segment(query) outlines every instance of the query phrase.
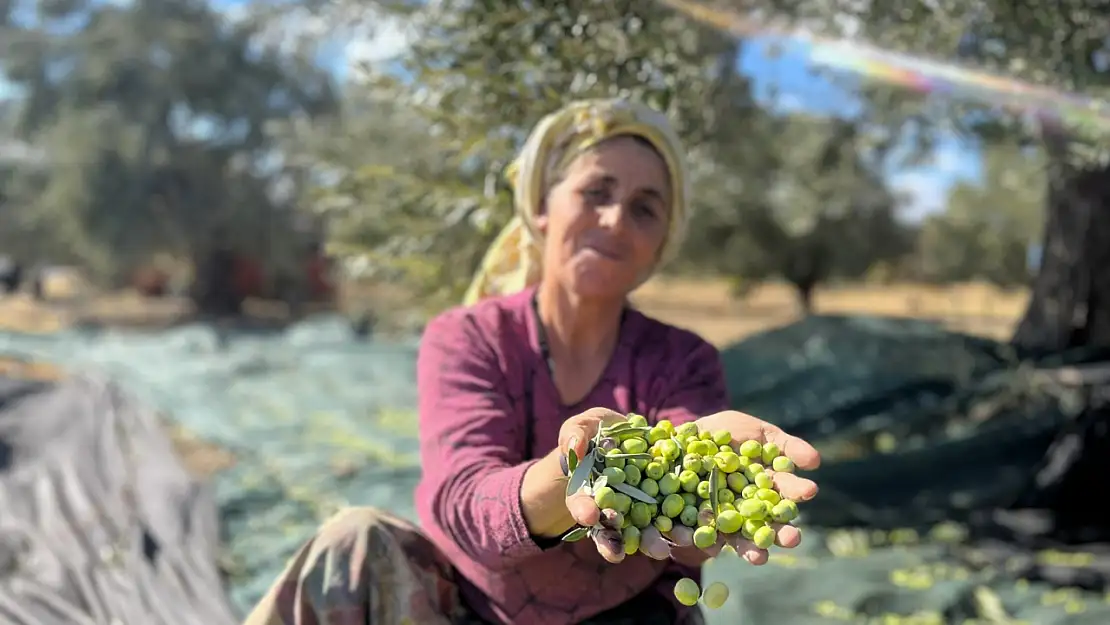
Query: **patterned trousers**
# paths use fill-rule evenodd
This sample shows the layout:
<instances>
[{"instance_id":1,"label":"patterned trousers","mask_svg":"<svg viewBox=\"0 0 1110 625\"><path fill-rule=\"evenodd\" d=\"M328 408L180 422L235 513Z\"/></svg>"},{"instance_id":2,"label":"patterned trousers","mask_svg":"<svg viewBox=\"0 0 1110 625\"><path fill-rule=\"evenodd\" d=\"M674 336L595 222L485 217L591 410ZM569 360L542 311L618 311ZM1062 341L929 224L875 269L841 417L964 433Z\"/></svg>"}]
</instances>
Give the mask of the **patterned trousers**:
<instances>
[{"instance_id":1,"label":"patterned trousers","mask_svg":"<svg viewBox=\"0 0 1110 625\"><path fill-rule=\"evenodd\" d=\"M452 566L413 524L372 508L347 508L325 523L314 537L303 546L245 621L246 625L486 625L460 599ZM654 595L644 601L635 601L593 618L581 625L675 625L675 617L669 603ZM699 611L693 610L686 614L681 625L700 625L702 621Z\"/></svg>"}]
</instances>

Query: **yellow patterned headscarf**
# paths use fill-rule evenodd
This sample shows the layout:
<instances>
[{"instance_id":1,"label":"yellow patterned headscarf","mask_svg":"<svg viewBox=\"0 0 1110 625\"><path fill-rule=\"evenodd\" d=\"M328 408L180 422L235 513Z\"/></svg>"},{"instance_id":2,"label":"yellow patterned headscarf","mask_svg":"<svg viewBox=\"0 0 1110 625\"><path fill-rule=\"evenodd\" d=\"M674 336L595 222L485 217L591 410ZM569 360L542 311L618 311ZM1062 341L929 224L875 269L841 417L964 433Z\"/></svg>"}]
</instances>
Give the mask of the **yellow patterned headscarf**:
<instances>
[{"instance_id":1,"label":"yellow patterned headscarf","mask_svg":"<svg viewBox=\"0 0 1110 625\"><path fill-rule=\"evenodd\" d=\"M577 101L542 119L529 136L516 160L507 168L506 175L513 189L515 215L490 247L465 296L464 304L469 305L487 297L517 292L540 281L542 266L542 236L535 223L550 185L579 155L605 140L618 136L636 136L648 141L663 157L670 175L670 184L673 194L668 234L662 251L660 264L674 256L685 233L689 209L688 179L682 145L665 116L643 104L619 99Z\"/></svg>"}]
</instances>

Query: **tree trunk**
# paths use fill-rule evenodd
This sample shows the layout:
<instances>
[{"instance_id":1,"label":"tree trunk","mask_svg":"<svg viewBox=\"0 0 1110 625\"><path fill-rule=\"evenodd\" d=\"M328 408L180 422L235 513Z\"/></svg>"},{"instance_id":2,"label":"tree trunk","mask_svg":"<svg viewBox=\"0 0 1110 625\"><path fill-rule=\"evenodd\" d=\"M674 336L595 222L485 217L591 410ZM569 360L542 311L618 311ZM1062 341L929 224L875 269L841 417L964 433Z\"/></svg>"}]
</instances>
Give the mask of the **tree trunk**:
<instances>
[{"instance_id":1,"label":"tree trunk","mask_svg":"<svg viewBox=\"0 0 1110 625\"><path fill-rule=\"evenodd\" d=\"M801 313L805 316L810 316L813 312L813 294L817 283L810 281L794 282L799 306Z\"/></svg>"},{"instance_id":2,"label":"tree trunk","mask_svg":"<svg viewBox=\"0 0 1110 625\"><path fill-rule=\"evenodd\" d=\"M1012 340L1020 347L1055 352L1082 346L1110 346L1110 167L1076 170L1067 164L1057 143L1053 154L1046 207L1047 216L1040 269L1034 281L1029 304Z\"/></svg>"},{"instance_id":3,"label":"tree trunk","mask_svg":"<svg viewBox=\"0 0 1110 625\"><path fill-rule=\"evenodd\" d=\"M1016 345L1044 353L1059 352L1077 347L1110 347L1110 166L1078 170L1069 165L1064 156L1066 146L1061 137L1046 137L1052 160L1046 208L1047 214L1040 271L1034 281L1030 303L1012 339ZM1084 411L1061 432L1036 471L1027 492L1014 507L1019 513L1009 531L1022 535L1067 542L1110 541L1110 514L1097 517L1084 513L1076 515L1073 499L1105 483L1110 447L1110 405L1107 386L1095 383L1086 390ZM1021 515L1044 515L1050 522L1041 530L1019 529Z\"/></svg>"}]
</instances>

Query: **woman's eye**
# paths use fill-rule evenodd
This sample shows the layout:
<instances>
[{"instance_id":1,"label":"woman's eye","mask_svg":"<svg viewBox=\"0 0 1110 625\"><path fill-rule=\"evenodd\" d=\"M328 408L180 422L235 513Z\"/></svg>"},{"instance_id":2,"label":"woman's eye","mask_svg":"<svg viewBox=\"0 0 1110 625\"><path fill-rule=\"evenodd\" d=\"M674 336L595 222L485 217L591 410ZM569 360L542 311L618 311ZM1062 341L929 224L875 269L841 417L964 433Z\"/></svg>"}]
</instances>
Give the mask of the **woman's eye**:
<instances>
[{"instance_id":1,"label":"woman's eye","mask_svg":"<svg viewBox=\"0 0 1110 625\"><path fill-rule=\"evenodd\" d=\"M606 199L607 194L606 189L587 189L583 194L586 198L597 201Z\"/></svg>"},{"instance_id":2,"label":"woman's eye","mask_svg":"<svg viewBox=\"0 0 1110 625\"><path fill-rule=\"evenodd\" d=\"M656 213L654 207L649 204L643 203L637 203L635 206L635 210L637 214L646 217L655 217Z\"/></svg>"}]
</instances>

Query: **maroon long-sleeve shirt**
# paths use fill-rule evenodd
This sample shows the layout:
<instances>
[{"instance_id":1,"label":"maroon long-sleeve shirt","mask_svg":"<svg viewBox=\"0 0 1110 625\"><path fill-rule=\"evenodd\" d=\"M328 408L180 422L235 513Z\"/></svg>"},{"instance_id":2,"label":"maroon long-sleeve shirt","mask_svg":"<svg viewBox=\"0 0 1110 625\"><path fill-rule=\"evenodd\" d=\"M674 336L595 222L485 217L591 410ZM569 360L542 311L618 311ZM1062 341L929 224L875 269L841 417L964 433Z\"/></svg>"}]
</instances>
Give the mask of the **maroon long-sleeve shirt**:
<instances>
[{"instance_id":1,"label":"maroon long-sleeve shirt","mask_svg":"<svg viewBox=\"0 0 1110 625\"><path fill-rule=\"evenodd\" d=\"M651 423L667 418L677 425L727 408L727 399L718 350L695 334L661 323L630 309L624 317L618 344L609 364L595 388L577 405L563 405L540 351L536 319L531 304L534 288L523 292L448 311L427 325L418 358L419 413L423 478L416 491L416 508L427 536L447 556L459 572L462 597L479 616L494 623L556 625L576 623L615 607L653 587L671 598L674 580L683 575L698 578L699 574L670 561L655 561L639 553L616 565L604 561L589 540L543 548L529 535L522 513L520 491L525 470L555 447L563 420L596 406L645 415Z\"/></svg>"}]
</instances>

